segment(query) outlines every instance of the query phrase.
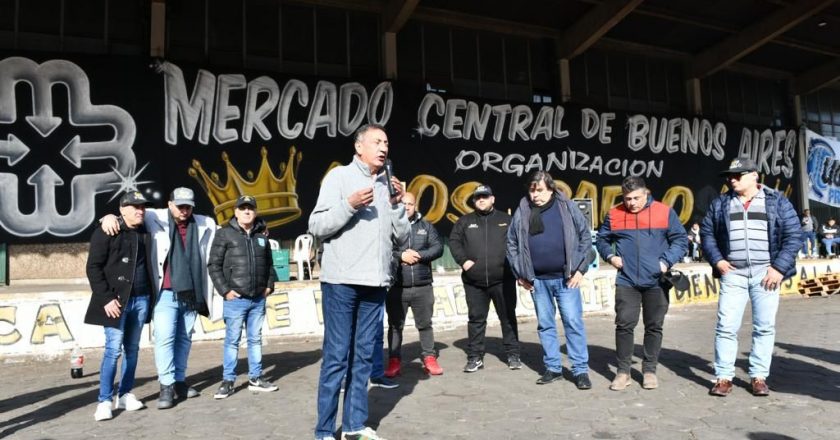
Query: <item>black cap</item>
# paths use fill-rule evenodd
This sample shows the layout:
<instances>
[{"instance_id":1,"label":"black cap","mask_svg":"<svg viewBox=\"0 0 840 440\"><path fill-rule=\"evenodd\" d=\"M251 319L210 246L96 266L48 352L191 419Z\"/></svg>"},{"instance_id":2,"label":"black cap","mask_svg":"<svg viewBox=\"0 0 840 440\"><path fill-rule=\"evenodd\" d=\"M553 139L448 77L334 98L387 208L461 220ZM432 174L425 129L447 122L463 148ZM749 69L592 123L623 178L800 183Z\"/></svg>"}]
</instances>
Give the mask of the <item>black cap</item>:
<instances>
[{"instance_id":1,"label":"black cap","mask_svg":"<svg viewBox=\"0 0 840 440\"><path fill-rule=\"evenodd\" d=\"M140 205L145 206L150 206L153 204L145 198L141 192L137 191L129 191L122 196L120 200L120 206L122 207L131 205L134 206Z\"/></svg>"},{"instance_id":2,"label":"black cap","mask_svg":"<svg viewBox=\"0 0 840 440\"><path fill-rule=\"evenodd\" d=\"M755 171L759 171L756 162L749 158L737 158L732 161L727 169L720 172L719 175L723 176L733 174L741 174Z\"/></svg>"},{"instance_id":3,"label":"black cap","mask_svg":"<svg viewBox=\"0 0 840 440\"><path fill-rule=\"evenodd\" d=\"M235 208L238 208L244 205L249 205L255 208L256 208L256 200L253 196L247 195L241 195L237 200L235 204Z\"/></svg>"},{"instance_id":4,"label":"black cap","mask_svg":"<svg viewBox=\"0 0 840 440\"><path fill-rule=\"evenodd\" d=\"M479 185L474 191L471 197L473 199L474 199L480 196L492 196L493 194L492 190L491 189L488 185Z\"/></svg>"}]
</instances>

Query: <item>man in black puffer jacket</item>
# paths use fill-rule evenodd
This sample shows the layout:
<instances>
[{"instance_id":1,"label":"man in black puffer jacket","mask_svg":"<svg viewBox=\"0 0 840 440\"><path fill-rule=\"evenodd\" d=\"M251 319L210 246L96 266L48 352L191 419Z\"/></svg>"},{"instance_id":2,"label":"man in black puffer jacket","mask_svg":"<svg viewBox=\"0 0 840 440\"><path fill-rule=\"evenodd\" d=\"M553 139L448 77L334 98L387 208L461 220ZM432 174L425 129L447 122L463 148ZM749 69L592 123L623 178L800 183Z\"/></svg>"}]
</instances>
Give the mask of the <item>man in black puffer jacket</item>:
<instances>
[{"instance_id":1,"label":"man in black puffer jacket","mask_svg":"<svg viewBox=\"0 0 840 440\"><path fill-rule=\"evenodd\" d=\"M257 217L255 197L245 195L236 200L234 216L225 227L218 231L213 242L208 263L209 273L217 292L225 298L223 315L226 327L223 357L223 382L214 397L222 400L234 392L235 370L243 324L245 324L248 341L249 391L275 392L278 388L261 377L261 332L265 315L265 297L272 293L276 275L273 271L271 253L264 220Z\"/></svg>"},{"instance_id":2,"label":"man in black puffer jacket","mask_svg":"<svg viewBox=\"0 0 840 440\"><path fill-rule=\"evenodd\" d=\"M441 375L443 371L436 359L432 321L435 299L432 285L433 279L431 263L442 255L443 251L442 243L434 226L423 218L416 210L416 197L411 193L405 193L403 199L410 224L410 233L407 241L401 244L394 244L393 257L395 269L395 283L386 297L386 304L388 315L389 366L384 373L386 377L394 377L399 374L401 367L401 355L402 337L406 314L409 307L413 310L415 325L419 334L424 370L431 375Z\"/></svg>"},{"instance_id":3,"label":"man in black puffer jacket","mask_svg":"<svg viewBox=\"0 0 840 440\"><path fill-rule=\"evenodd\" d=\"M504 346L507 353L508 367L512 369L522 369L515 311L516 303L516 293L515 280L506 259L506 237L511 218L508 214L494 209L495 199L489 186L481 185L476 188L471 198L471 202L475 208L474 212L462 216L453 227L449 242L453 258L463 268L462 277L468 310L468 360L463 372L474 372L483 367L485 329L491 299L501 324Z\"/></svg>"}]
</instances>

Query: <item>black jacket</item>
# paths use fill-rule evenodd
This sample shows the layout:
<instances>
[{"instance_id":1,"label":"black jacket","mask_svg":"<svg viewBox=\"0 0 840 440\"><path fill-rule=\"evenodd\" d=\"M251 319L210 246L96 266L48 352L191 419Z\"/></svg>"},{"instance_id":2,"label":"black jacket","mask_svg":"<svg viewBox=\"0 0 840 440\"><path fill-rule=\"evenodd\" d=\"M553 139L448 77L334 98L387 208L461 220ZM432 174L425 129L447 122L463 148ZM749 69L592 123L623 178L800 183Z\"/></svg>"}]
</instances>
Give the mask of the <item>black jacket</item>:
<instances>
[{"instance_id":1,"label":"black jacket","mask_svg":"<svg viewBox=\"0 0 840 440\"><path fill-rule=\"evenodd\" d=\"M419 213L415 213L414 217L410 220L410 231L406 242L401 245L395 244L393 252L394 265L399 269L395 271L395 284L405 287L414 287L432 284L433 280L431 262L441 256L443 252L443 246L439 236L433 225L421 217ZM409 248L418 252L422 258L418 263L411 265L403 265L401 261L401 253Z\"/></svg>"},{"instance_id":2,"label":"black jacket","mask_svg":"<svg viewBox=\"0 0 840 440\"><path fill-rule=\"evenodd\" d=\"M227 225L216 232L211 248L208 263L208 271L217 292L223 296L228 292L232 290L244 297L258 297L263 295L266 287L273 289L274 283L277 279L273 268L270 244L265 233L266 228L265 223L261 218L257 218L249 236L239 225L235 218L231 218Z\"/></svg>"},{"instance_id":3,"label":"black jacket","mask_svg":"<svg viewBox=\"0 0 840 440\"><path fill-rule=\"evenodd\" d=\"M92 291L92 295L85 316L84 323L109 327L118 327L120 318L108 318L103 307L114 299L118 299L123 306L130 300L134 280L139 240L143 240L145 247L146 273L151 305L155 304L153 269L151 265L151 237L142 226L136 229L122 228L120 233L115 236L108 236L97 226L91 237L86 272ZM149 313L145 322L150 322L153 313Z\"/></svg>"},{"instance_id":4,"label":"black jacket","mask_svg":"<svg viewBox=\"0 0 840 440\"><path fill-rule=\"evenodd\" d=\"M511 217L504 212L494 209L486 214L475 211L461 217L453 227L450 235L449 244L453 258L461 267L469 259L476 263L467 271L462 272L462 279L464 283L480 287L488 287L502 282L511 277L510 268L506 260L506 237Z\"/></svg>"}]
</instances>

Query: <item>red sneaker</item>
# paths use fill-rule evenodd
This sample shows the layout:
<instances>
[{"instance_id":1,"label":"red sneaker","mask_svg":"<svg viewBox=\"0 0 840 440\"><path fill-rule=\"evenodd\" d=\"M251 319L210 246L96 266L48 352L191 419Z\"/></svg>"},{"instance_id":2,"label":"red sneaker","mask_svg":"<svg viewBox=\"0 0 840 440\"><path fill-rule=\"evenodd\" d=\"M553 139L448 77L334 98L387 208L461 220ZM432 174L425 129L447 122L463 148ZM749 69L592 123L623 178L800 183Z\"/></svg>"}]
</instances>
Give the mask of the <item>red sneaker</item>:
<instances>
[{"instance_id":1,"label":"red sneaker","mask_svg":"<svg viewBox=\"0 0 840 440\"><path fill-rule=\"evenodd\" d=\"M390 357L388 366L384 372L384 376L388 378L393 378L400 374L401 368L401 359L397 357Z\"/></svg>"},{"instance_id":2,"label":"red sneaker","mask_svg":"<svg viewBox=\"0 0 840 440\"><path fill-rule=\"evenodd\" d=\"M433 375L443 375L443 370L439 365L437 361L435 356L430 355L423 358L424 369L428 374Z\"/></svg>"}]
</instances>

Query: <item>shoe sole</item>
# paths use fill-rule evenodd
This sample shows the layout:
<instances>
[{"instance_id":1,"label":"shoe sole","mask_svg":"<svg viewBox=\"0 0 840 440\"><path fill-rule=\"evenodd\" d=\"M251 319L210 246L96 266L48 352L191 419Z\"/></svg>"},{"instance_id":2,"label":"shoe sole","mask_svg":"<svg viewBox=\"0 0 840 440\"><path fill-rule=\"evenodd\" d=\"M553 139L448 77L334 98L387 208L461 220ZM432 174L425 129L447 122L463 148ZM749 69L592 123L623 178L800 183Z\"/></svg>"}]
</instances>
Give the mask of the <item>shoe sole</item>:
<instances>
[{"instance_id":1,"label":"shoe sole","mask_svg":"<svg viewBox=\"0 0 840 440\"><path fill-rule=\"evenodd\" d=\"M484 366L483 364L473 369L464 369L463 372L468 373L472 373L484 368Z\"/></svg>"},{"instance_id":2,"label":"shoe sole","mask_svg":"<svg viewBox=\"0 0 840 440\"><path fill-rule=\"evenodd\" d=\"M132 408L128 408L124 406L119 405L115 408L119 410L123 410L131 412L132 411L137 411L146 408L146 406L145 405L138 407Z\"/></svg>"},{"instance_id":3,"label":"shoe sole","mask_svg":"<svg viewBox=\"0 0 840 440\"><path fill-rule=\"evenodd\" d=\"M232 392L231 394L216 394L214 395L214 399L219 400L224 399L230 396L231 396Z\"/></svg>"},{"instance_id":4,"label":"shoe sole","mask_svg":"<svg viewBox=\"0 0 840 440\"><path fill-rule=\"evenodd\" d=\"M541 380L536 381L536 384L541 385L549 384L552 383L556 382L561 379L562 379L562 376L558 376L557 378L554 378L548 381L544 381L540 379Z\"/></svg>"},{"instance_id":5,"label":"shoe sole","mask_svg":"<svg viewBox=\"0 0 840 440\"><path fill-rule=\"evenodd\" d=\"M248 389L249 391L260 392L271 392L276 391L279 389L276 387L268 388L264 388L255 386L251 386L249 385Z\"/></svg>"},{"instance_id":6,"label":"shoe sole","mask_svg":"<svg viewBox=\"0 0 840 440\"><path fill-rule=\"evenodd\" d=\"M424 372L430 375L442 375L443 373L443 371L435 372L431 372L428 368L424 366Z\"/></svg>"},{"instance_id":7,"label":"shoe sole","mask_svg":"<svg viewBox=\"0 0 840 440\"><path fill-rule=\"evenodd\" d=\"M376 384L371 383L369 387L373 388L394 389L399 387L399 384L390 385Z\"/></svg>"},{"instance_id":8,"label":"shoe sole","mask_svg":"<svg viewBox=\"0 0 840 440\"><path fill-rule=\"evenodd\" d=\"M169 409L175 406L173 403L168 403L170 404L158 404L156 408L160 410Z\"/></svg>"}]
</instances>

